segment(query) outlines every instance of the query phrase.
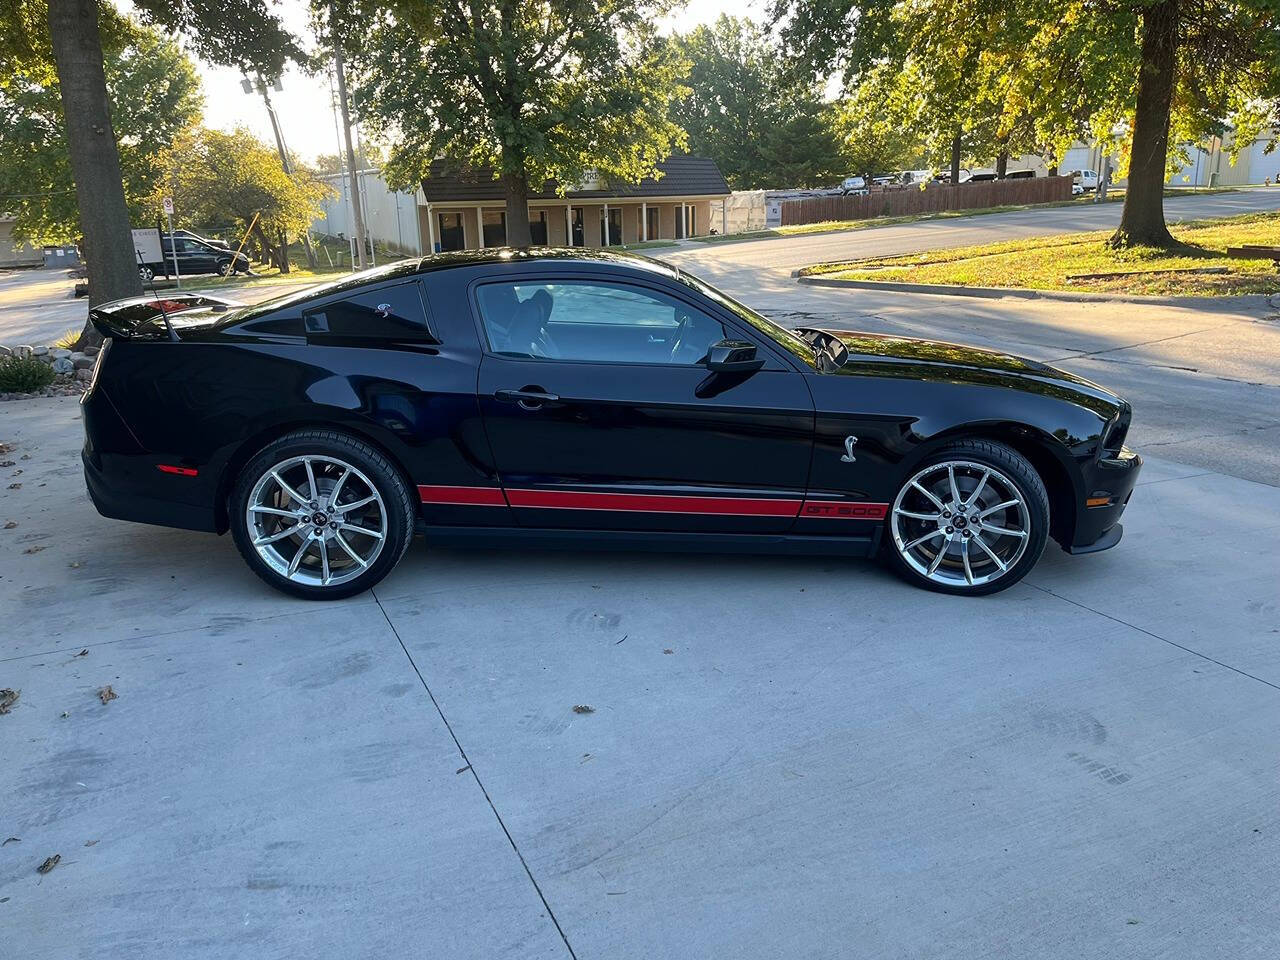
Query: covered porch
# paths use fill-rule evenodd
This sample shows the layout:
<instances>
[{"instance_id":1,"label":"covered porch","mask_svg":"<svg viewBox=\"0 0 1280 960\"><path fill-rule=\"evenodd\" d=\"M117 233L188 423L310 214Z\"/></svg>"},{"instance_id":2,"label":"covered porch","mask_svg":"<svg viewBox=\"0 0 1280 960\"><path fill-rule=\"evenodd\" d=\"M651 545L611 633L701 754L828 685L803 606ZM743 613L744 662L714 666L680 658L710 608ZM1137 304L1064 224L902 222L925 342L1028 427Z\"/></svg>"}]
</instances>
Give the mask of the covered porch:
<instances>
[{"instance_id":1,"label":"covered porch","mask_svg":"<svg viewBox=\"0 0 1280 960\"><path fill-rule=\"evenodd\" d=\"M597 248L625 246L657 240L678 240L724 229L722 196L702 196L576 200L572 198L530 201L529 210L533 245ZM418 213L428 251L438 252L502 246L507 245L505 201L497 200L465 202L434 202L421 198Z\"/></svg>"}]
</instances>

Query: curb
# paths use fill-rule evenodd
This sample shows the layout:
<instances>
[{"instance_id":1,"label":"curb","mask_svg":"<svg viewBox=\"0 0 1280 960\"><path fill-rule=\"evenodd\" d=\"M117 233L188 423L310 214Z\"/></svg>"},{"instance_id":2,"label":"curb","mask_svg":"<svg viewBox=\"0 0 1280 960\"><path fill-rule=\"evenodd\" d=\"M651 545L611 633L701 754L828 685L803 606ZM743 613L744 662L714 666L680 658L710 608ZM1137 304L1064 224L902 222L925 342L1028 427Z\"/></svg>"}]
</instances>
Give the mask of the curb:
<instances>
[{"instance_id":1,"label":"curb","mask_svg":"<svg viewBox=\"0 0 1280 960\"><path fill-rule=\"evenodd\" d=\"M1005 288L828 278L808 275L801 269L792 271L791 277L801 284L832 287L993 299L1005 298L1067 302L1140 303L1171 306L1236 305L1264 305L1280 310L1280 294L1249 294L1220 298L1201 296L1163 297L1145 295L1038 290L1025 288Z\"/></svg>"}]
</instances>

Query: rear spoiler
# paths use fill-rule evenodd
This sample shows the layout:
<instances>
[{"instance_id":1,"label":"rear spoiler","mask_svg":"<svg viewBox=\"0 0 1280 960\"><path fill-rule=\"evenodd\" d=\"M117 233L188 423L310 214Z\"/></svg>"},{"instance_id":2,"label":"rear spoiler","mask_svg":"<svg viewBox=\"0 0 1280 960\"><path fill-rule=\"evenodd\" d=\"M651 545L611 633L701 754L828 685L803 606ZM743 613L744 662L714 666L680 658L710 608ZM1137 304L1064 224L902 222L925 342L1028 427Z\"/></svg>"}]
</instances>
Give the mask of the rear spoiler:
<instances>
[{"instance_id":1,"label":"rear spoiler","mask_svg":"<svg viewBox=\"0 0 1280 960\"><path fill-rule=\"evenodd\" d=\"M221 313L242 306L236 302L197 294L178 294L166 297L134 298L106 303L89 309L89 321L104 338L156 340L164 338L176 342L179 338L170 320L171 315L185 315L193 313Z\"/></svg>"}]
</instances>

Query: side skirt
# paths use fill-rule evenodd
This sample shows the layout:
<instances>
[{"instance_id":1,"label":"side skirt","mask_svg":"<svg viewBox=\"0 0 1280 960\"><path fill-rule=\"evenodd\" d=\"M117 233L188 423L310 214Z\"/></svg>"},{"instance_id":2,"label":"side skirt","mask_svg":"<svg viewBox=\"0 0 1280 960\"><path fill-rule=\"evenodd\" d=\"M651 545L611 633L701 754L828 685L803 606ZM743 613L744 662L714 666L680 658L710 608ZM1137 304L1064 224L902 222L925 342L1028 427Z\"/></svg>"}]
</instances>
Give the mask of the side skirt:
<instances>
[{"instance_id":1,"label":"side skirt","mask_svg":"<svg viewBox=\"0 0 1280 960\"><path fill-rule=\"evenodd\" d=\"M417 528L430 542L444 545L486 548L521 546L544 549L589 549L626 552L670 552L737 553L843 556L858 558L872 557L877 552L881 533L880 524L866 536L856 537L811 536L778 534L744 534L555 529L504 527L466 527L421 525Z\"/></svg>"}]
</instances>

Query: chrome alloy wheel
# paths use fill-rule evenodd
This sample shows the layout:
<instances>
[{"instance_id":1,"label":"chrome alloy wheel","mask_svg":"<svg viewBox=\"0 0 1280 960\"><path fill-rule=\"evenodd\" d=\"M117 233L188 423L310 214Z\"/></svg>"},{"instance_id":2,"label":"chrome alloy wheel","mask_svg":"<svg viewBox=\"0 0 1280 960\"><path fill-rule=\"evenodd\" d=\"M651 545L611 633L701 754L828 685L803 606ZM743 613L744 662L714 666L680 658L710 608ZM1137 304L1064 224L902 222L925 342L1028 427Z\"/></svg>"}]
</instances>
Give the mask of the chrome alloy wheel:
<instances>
[{"instance_id":1,"label":"chrome alloy wheel","mask_svg":"<svg viewBox=\"0 0 1280 960\"><path fill-rule=\"evenodd\" d=\"M263 561L279 575L300 584L325 587L340 585L360 575L376 560L386 541L388 530L387 512L381 495L364 473L342 460L327 456L306 456L287 459L264 471L248 496L245 520L252 545Z\"/></svg>"},{"instance_id":2,"label":"chrome alloy wheel","mask_svg":"<svg viewBox=\"0 0 1280 960\"><path fill-rule=\"evenodd\" d=\"M973 587L1000 579L1020 561L1031 537L1030 514L1019 488L999 470L982 463L957 460L929 465L908 480L897 495L891 511L891 532L896 550L912 569L933 582L955 587Z\"/></svg>"}]
</instances>

